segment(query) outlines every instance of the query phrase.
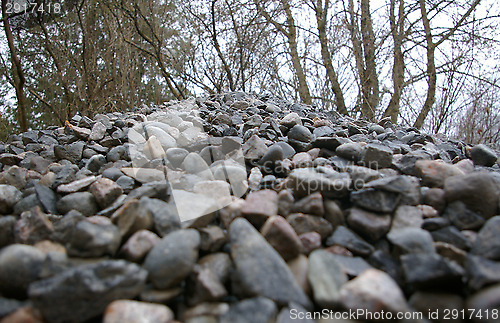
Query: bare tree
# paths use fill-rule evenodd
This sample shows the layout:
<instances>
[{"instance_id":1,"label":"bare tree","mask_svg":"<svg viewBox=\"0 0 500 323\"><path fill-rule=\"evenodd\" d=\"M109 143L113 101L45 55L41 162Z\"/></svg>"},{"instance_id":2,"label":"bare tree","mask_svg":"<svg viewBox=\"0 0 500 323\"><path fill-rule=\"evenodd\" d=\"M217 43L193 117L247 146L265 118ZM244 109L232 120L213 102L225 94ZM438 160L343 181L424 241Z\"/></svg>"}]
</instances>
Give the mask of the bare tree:
<instances>
[{"instance_id":1,"label":"bare tree","mask_svg":"<svg viewBox=\"0 0 500 323\"><path fill-rule=\"evenodd\" d=\"M310 92L307 82L305 73L301 62L301 58L298 52L297 35L297 30L294 18L293 17L290 5L289 0L279 0L286 17L285 23L280 23L272 17L270 13L264 8L259 0L254 0L259 12L266 18L269 23L273 24L278 31L286 37L288 44L292 63L298 83L298 92L302 102L308 104L312 103Z\"/></svg>"},{"instance_id":2,"label":"bare tree","mask_svg":"<svg viewBox=\"0 0 500 323\"><path fill-rule=\"evenodd\" d=\"M20 59L18 55L16 47L14 43L14 39L11 26L9 20L9 14L7 11L7 0L2 0L2 19L4 27L4 31L6 36L11 58L12 68L12 76L17 98L17 117L20 128L23 131L27 131L28 127L28 121L26 109L26 98L24 90L24 86L26 81L25 76Z\"/></svg>"}]
</instances>

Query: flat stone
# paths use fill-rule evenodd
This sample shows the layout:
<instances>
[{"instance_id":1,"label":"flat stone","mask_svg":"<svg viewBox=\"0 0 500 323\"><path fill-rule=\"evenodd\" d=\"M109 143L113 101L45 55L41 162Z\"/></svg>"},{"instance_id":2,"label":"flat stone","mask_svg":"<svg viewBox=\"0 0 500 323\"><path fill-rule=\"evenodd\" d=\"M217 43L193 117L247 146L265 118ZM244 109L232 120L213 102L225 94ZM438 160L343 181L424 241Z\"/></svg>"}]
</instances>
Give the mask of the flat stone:
<instances>
[{"instance_id":1,"label":"flat stone","mask_svg":"<svg viewBox=\"0 0 500 323\"><path fill-rule=\"evenodd\" d=\"M372 241L376 241L383 237L389 230L391 226L391 216L388 214L376 214L356 207L351 209L347 217L347 222L352 229L362 236L366 237Z\"/></svg>"},{"instance_id":2,"label":"flat stone","mask_svg":"<svg viewBox=\"0 0 500 323\"><path fill-rule=\"evenodd\" d=\"M384 311L393 313L409 311L409 307L406 301L403 293L395 281L386 273L376 269L370 269L365 271L360 275L352 280L344 284L340 292L341 300L342 305L347 309L355 310L362 309L371 313Z\"/></svg>"},{"instance_id":3,"label":"flat stone","mask_svg":"<svg viewBox=\"0 0 500 323\"><path fill-rule=\"evenodd\" d=\"M88 216L96 214L98 210L98 206L93 195L88 192L77 192L65 196L60 199L57 203L57 209L60 214L65 214L70 211L74 210L78 211L84 215Z\"/></svg>"},{"instance_id":4,"label":"flat stone","mask_svg":"<svg viewBox=\"0 0 500 323\"><path fill-rule=\"evenodd\" d=\"M276 301L279 304L287 304L290 302L295 302L307 308L311 308L311 303L301 288L296 281L283 259L252 226L248 221L242 218L237 218L230 225L229 231L231 246L231 254L235 267L235 278L239 283L240 290L246 294L264 296Z\"/></svg>"},{"instance_id":5,"label":"flat stone","mask_svg":"<svg viewBox=\"0 0 500 323\"><path fill-rule=\"evenodd\" d=\"M83 190L90 186L95 180L96 182L96 177L94 176L90 176L65 184L59 185L57 188L58 193L66 194L71 193L75 193Z\"/></svg>"},{"instance_id":6,"label":"flat stone","mask_svg":"<svg viewBox=\"0 0 500 323\"><path fill-rule=\"evenodd\" d=\"M358 276L366 270L374 268L363 259L364 258L344 255L335 254L330 252L330 250L325 250L330 253L331 253L336 261L340 266L343 272L350 277L354 277Z\"/></svg>"},{"instance_id":7,"label":"flat stone","mask_svg":"<svg viewBox=\"0 0 500 323\"><path fill-rule=\"evenodd\" d=\"M451 244L461 249L465 250L469 250L472 246L470 242L464 234L456 228L452 226L448 226L446 227L432 231L431 234L434 240L435 241L439 241Z\"/></svg>"},{"instance_id":8,"label":"flat stone","mask_svg":"<svg viewBox=\"0 0 500 323\"><path fill-rule=\"evenodd\" d=\"M230 323L239 322L243 323L266 322L273 322L277 314L277 305L271 300L264 297L256 297L240 301L230 306L230 309L220 317L219 322L222 323Z\"/></svg>"},{"instance_id":9,"label":"flat stone","mask_svg":"<svg viewBox=\"0 0 500 323\"><path fill-rule=\"evenodd\" d=\"M72 268L54 276L31 284L28 291L30 298L36 307L40 310L47 321L58 323L69 322L83 322L103 313L107 305L113 301L119 299L133 298L140 294L146 281L147 272L136 265L122 260L115 261L109 260L94 264L84 265Z\"/></svg>"},{"instance_id":10,"label":"flat stone","mask_svg":"<svg viewBox=\"0 0 500 323\"><path fill-rule=\"evenodd\" d=\"M30 284L39 279L43 264L46 257L41 251L31 246L19 244L13 244L0 250L0 292L7 297L25 298L27 290Z\"/></svg>"},{"instance_id":11,"label":"flat stone","mask_svg":"<svg viewBox=\"0 0 500 323\"><path fill-rule=\"evenodd\" d=\"M433 288L451 286L455 287L460 286L462 277L465 273L463 268L456 264L434 253L426 254L420 253L401 255L401 262L405 273L406 281L414 286L424 288L432 287Z\"/></svg>"},{"instance_id":12,"label":"flat stone","mask_svg":"<svg viewBox=\"0 0 500 323\"><path fill-rule=\"evenodd\" d=\"M287 220L291 225L295 231L299 235L309 232L317 232L323 240L333 232L333 228L331 224L323 218L316 216L308 215L299 213L295 213L288 216Z\"/></svg>"},{"instance_id":13,"label":"flat stone","mask_svg":"<svg viewBox=\"0 0 500 323\"><path fill-rule=\"evenodd\" d=\"M286 220L286 219L280 216L270 216L260 230L262 234L273 248L282 256L284 260L289 260L294 258L300 254L302 247L301 241L294 229Z\"/></svg>"},{"instance_id":14,"label":"flat stone","mask_svg":"<svg viewBox=\"0 0 500 323\"><path fill-rule=\"evenodd\" d=\"M243 205L241 209L241 214L247 218L251 222L257 225L257 226L261 226L268 218L278 213L278 196L276 192L272 190L263 190L259 191L253 192L247 196Z\"/></svg>"},{"instance_id":15,"label":"flat stone","mask_svg":"<svg viewBox=\"0 0 500 323\"><path fill-rule=\"evenodd\" d=\"M14 205L22 199L22 193L16 187L9 185L0 185L0 214L9 214L13 209Z\"/></svg>"},{"instance_id":16,"label":"flat stone","mask_svg":"<svg viewBox=\"0 0 500 323\"><path fill-rule=\"evenodd\" d=\"M338 245L346 248L355 254L363 256L367 256L373 252L375 248L356 234L344 226L340 226L335 229L333 234L326 240L326 245L329 246Z\"/></svg>"},{"instance_id":17,"label":"flat stone","mask_svg":"<svg viewBox=\"0 0 500 323\"><path fill-rule=\"evenodd\" d=\"M144 264L144 268L148 270L149 274L149 279L157 289L165 289L177 285L190 274L198 258L198 250L200 242L200 237L198 232L193 229L186 229L172 232L166 235L161 241L156 244L146 257Z\"/></svg>"},{"instance_id":18,"label":"flat stone","mask_svg":"<svg viewBox=\"0 0 500 323\"><path fill-rule=\"evenodd\" d=\"M347 281L347 275L343 272L339 263L335 259L334 255L324 250L315 250L309 257L309 267L308 276L312 289L315 302L317 304L323 308L333 309L339 307L340 301L340 289Z\"/></svg>"},{"instance_id":19,"label":"flat stone","mask_svg":"<svg viewBox=\"0 0 500 323\"><path fill-rule=\"evenodd\" d=\"M479 232L471 251L471 253L493 260L500 260L500 216L494 216L487 221Z\"/></svg>"},{"instance_id":20,"label":"flat stone","mask_svg":"<svg viewBox=\"0 0 500 323\"><path fill-rule=\"evenodd\" d=\"M366 209L372 211L384 213L392 213L395 209L400 200L400 195L397 193L380 190L369 188L356 191L351 193L351 200L355 205Z\"/></svg>"},{"instance_id":21,"label":"flat stone","mask_svg":"<svg viewBox=\"0 0 500 323\"><path fill-rule=\"evenodd\" d=\"M135 322L154 323L154 322L161 323L166 323L171 322L174 318L174 313L167 306L159 304L155 304L130 300L117 300L112 302L106 307L103 318L103 323L131 323Z\"/></svg>"},{"instance_id":22,"label":"flat stone","mask_svg":"<svg viewBox=\"0 0 500 323\"><path fill-rule=\"evenodd\" d=\"M470 210L480 213L484 218L488 219L496 214L500 195L498 186L495 180L491 174L483 172L475 172L461 176L454 176L447 179L444 184L444 189L446 193L446 201L451 202L458 200L464 202Z\"/></svg>"},{"instance_id":23,"label":"flat stone","mask_svg":"<svg viewBox=\"0 0 500 323\"><path fill-rule=\"evenodd\" d=\"M401 205L395 211L391 226L391 231L399 229L411 227L414 228L421 228L424 221L423 217L423 213L421 209L415 206Z\"/></svg>"},{"instance_id":24,"label":"flat stone","mask_svg":"<svg viewBox=\"0 0 500 323\"><path fill-rule=\"evenodd\" d=\"M417 175L422 179L422 184L429 187L433 187L442 188L446 179L453 176L457 176L464 175L463 171L455 165L449 164L441 160L419 160L415 163L415 167L417 171Z\"/></svg>"},{"instance_id":25,"label":"flat stone","mask_svg":"<svg viewBox=\"0 0 500 323\"><path fill-rule=\"evenodd\" d=\"M360 164L368 167L373 169L386 168L391 166L392 162L393 153L391 149L386 146L378 144L367 144L363 149L360 155Z\"/></svg>"},{"instance_id":26,"label":"flat stone","mask_svg":"<svg viewBox=\"0 0 500 323\"><path fill-rule=\"evenodd\" d=\"M407 227L391 231L387 236L388 240L397 248L399 254L416 253L435 253L435 249L433 243L433 239L431 235L428 231L419 228L413 227Z\"/></svg>"},{"instance_id":27,"label":"flat stone","mask_svg":"<svg viewBox=\"0 0 500 323\"><path fill-rule=\"evenodd\" d=\"M490 167L494 165L497 159L497 154L489 147L483 144L478 144L471 148L470 152L471 158L473 161L475 165Z\"/></svg>"},{"instance_id":28,"label":"flat stone","mask_svg":"<svg viewBox=\"0 0 500 323\"><path fill-rule=\"evenodd\" d=\"M100 178L91 184L89 191L90 191L101 208L105 208L114 202L123 192L122 188L117 184L113 181L107 178Z\"/></svg>"},{"instance_id":29,"label":"flat stone","mask_svg":"<svg viewBox=\"0 0 500 323\"><path fill-rule=\"evenodd\" d=\"M142 261L149 252L161 239L154 233L150 231L146 230L139 230L132 235L123 245L120 250L120 255L125 259L132 262L138 262Z\"/></svg>"}]
</instances>

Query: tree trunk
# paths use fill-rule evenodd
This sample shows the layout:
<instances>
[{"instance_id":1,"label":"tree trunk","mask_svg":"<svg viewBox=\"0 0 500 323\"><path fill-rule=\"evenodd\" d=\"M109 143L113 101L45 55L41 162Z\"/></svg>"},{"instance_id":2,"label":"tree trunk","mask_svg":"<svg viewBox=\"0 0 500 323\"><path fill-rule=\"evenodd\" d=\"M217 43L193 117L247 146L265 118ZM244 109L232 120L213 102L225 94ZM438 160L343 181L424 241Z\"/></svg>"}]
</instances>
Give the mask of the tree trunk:
<instances>
[{"instance_id":1,"label":"tree trunk","mask_svg":"<svg viewBox=\"0 0 500 323\"><path fill-rule=\"evenodd\" d=\"M370 0L361 0L361 30L364 53L365 65L365 78L364 82L366 86L364 93L366 98L365 110L361 112L363 116L370 120L374 119L375 112L379 101L379 84L375 61L375 41L370 10Z\"/></svg>"},{"instance_id":2,"label":"tree trunk","mask_svg":"<svg viewBox=\"0 0 500 323\"><path fill-rule=\"evenodd\" d=\"M302 102L308 104L312 104L310 92L307 83L305 74L302 66L300 61L300 57L298 53L298 49L296 39L296 31L295 22L292 15L289 4L288 0L281 0L287 17L288 32L287 35L293 67L294 66L299 85L298 91Z\"/></svg>"},{"instance_id":3,"label":"tree trunk","mask_svg":"<svg viewBox=\"0 0 500 323\"><path fill-rule=\"evenodd\" d=\"M16 95L18 103L17 113L17 117L20 128L23 132L28 130L28 122L26 110L26 97L24 91L25 78L21 63L16 50L7 11L7 0L2 0L2 14L4 29L6 36L9 48L11 58L12 66L12 73Z\"/></svg>"},{"instance_id":4,"label":"tree trunk","mask_svg":"<svg viewBox=\"0 0 500 323\"><path fill-rule=\"evenodd\" d=\"M395 7L396 0L391 0L390 5L390 20L391 32L394 43L394 57L392 75L393 85L394 91L388 106L382 117L390 117L392 123L397 124L400 108L400 101L402 93L404 81L404 73L405 69L404 58L402 50L402 46L404 34L404 0L399 0L399 6L398 19L396 23Z\"/></svg>"},{"instance_id":5,"label":"tree trunk","mask_svg":"<svg viewBox=\"0 0 500 323\"><path fill-rule=\"evenodd\" d=\"M324 66L325 66L327 74L332 87L332 90L335 96L335 101L338 112L345 115L348 115L342 90L338 81L338 77L333 67L331 56L329 51L328 44L326 28L326 24L329 0L326 1L322 9L322 0L318 0L316 8L316 14L321 51Z\"/></svg>"},{"instance_id":6,"label":"tree trunk","mask_svg":"<svg viewBox=\"0 0 500 323\"><path fill-rule=\"evenodd\" d=\"M435 45L432 38L430 23L428 18L425 4L425 0L419 0L426 41L427 43L427 66L428 84L427 97L422 109L419 114L413 126L419 129L423 126L425 119L430 111L435 101L435 97L437 78L434 55L435 57Z\"/></svg>"}]
</instances>

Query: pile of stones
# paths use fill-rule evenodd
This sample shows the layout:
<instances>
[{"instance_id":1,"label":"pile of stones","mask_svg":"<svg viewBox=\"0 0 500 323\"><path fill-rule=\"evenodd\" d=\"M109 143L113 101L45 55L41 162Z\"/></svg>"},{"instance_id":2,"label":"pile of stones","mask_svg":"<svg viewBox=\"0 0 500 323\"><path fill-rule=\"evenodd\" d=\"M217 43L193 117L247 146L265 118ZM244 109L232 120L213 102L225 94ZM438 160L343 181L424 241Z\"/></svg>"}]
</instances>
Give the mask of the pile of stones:
<instances>
[{"instance_id":1,"label":"pile of stones","mask_svg":"<svg viewBox=\"0 0 500 323\"><path fill-rule=\"evenodd\" d=\"M498 322L500 301L500 170L496 152L484 145L472 145L394 125L385 119L377 124L320 111L310 106L287 102L268 94L256 95L237 92L167 103L156 107L142 106L131 111L96 115L93 119L76 115L63 126L11 135L0 147L0 322L204 322L328 322L342 313L357 312L349 321L371 319L367 313L405 313L407 322L446 321L446 311L459 314L455 321Z\"/></svg>"}]
</instances>

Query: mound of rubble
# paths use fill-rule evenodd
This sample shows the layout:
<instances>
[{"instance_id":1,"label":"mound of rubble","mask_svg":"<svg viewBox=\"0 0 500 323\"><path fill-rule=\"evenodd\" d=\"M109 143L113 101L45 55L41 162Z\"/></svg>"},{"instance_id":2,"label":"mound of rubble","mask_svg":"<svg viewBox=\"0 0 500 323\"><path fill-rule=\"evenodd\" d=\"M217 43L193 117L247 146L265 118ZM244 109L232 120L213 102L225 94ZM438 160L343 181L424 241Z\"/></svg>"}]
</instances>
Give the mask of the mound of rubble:
<instances>
[{"instance_id":1,"label":"mound of rubble","mask_svg":"<svg viewBox=\"0 0 500 323\"><path fill-rule=\"evenodd\" d=\"M377 124L351 119L266 95L259 96L237 92L136 109L130 112L95 115L94 119L77 115L64 126L12 135L0 147L0 322L207 322L329 322L336 318L370 320L379 315L380 320L393 321L402 314L407 322L454 321L498 322L500 303L500 173L496 152L484 145L473 146L384 122Z\"/></svg>"}]
</instances>

